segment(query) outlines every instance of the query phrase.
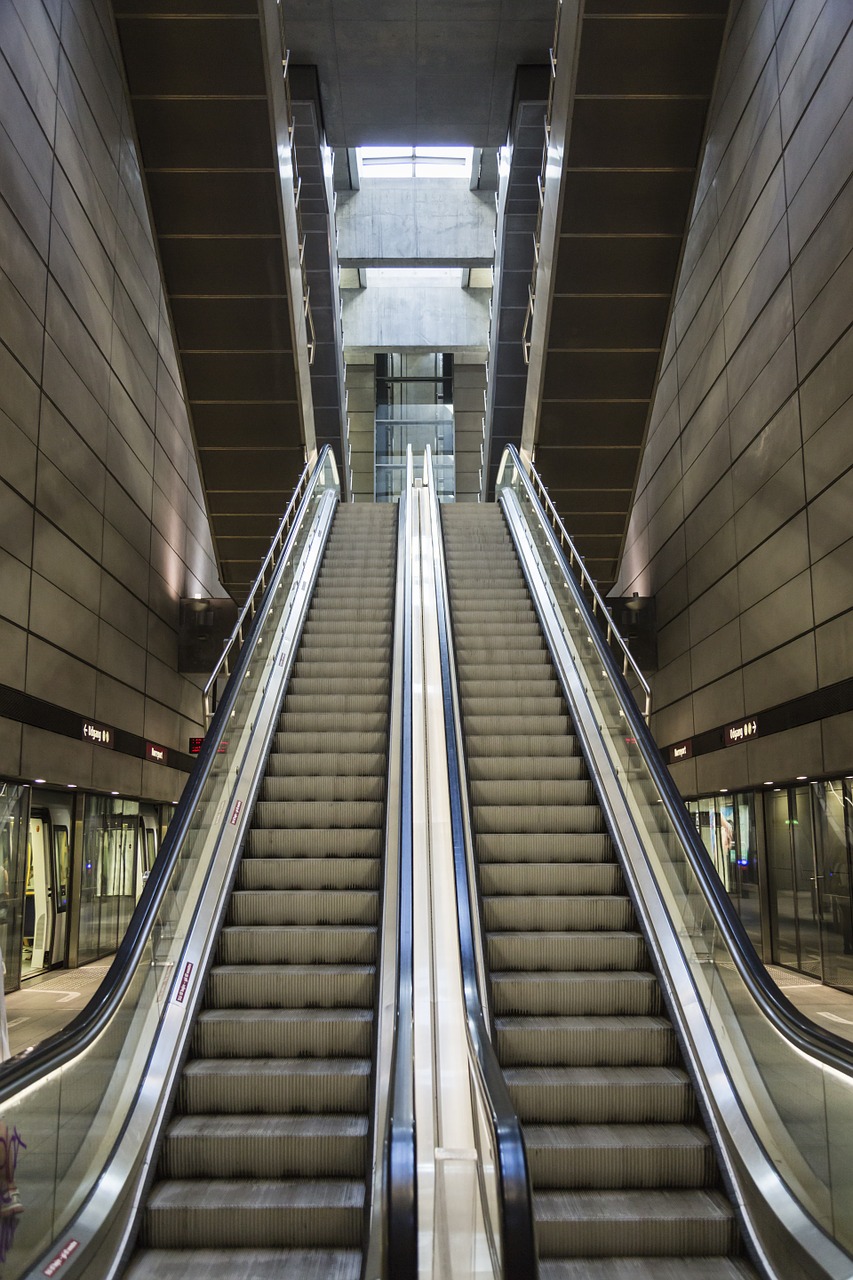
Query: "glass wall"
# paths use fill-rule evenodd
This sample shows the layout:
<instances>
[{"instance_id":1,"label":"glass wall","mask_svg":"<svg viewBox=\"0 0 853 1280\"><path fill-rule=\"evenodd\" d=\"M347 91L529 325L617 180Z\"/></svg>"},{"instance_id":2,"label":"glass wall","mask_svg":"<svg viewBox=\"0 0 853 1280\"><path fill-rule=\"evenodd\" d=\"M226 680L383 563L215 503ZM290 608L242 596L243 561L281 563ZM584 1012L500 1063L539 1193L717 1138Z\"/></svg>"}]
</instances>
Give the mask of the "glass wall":
<instances>
[{"instance_id":1,"label":"glass wall","mask_svg":"<svg viewBox=\"0 0 853 1280\"><path fill-rule=\"evenodd\" d=\"M754 944L764 960L792 968L837 987L853 991L853 874L853 778L781 785L758 793L721 794L687 801L688 810Z\"/></svg>"},{"instance_id":2,"label":"glass wall","mask_svg":"<svg viewBox=\"0 0 853 1280\"><path fill-rule=\"evenodd\" d=\"M78 952L78 963L83 964L113 953L124 934L148 871L148 845L147 830L138 801L103 796L86 795L84 808Z\"/></svg>"},{"instance_id":3,"label":"glass wall","mask_svg":"<svg viewBox=\"0 0 853 1280\"><path fill-rule=\"evenodd\" d=\"M726 794L689 801L687 805L702 840L724 885L731 896L750 937L757 949L761 948L761 909L759 893L759 876L754 797L749 793Z\"/></svg>"},{"instance_id":4,"label":"glass wall","mask_svg":"<svg viewBox=\"0 0 853 1280\"><path fill-rule=\"evenodd\" d=\"M453 358L451 354L430 353L380 353L375 356L375 416L374 495L376 501L396 501L405 481L406 449L410 443L418 466L427 444L431 448L439 498L451 501L455 494L454 420L453 403Z\"/></svg>"}]
</instances>

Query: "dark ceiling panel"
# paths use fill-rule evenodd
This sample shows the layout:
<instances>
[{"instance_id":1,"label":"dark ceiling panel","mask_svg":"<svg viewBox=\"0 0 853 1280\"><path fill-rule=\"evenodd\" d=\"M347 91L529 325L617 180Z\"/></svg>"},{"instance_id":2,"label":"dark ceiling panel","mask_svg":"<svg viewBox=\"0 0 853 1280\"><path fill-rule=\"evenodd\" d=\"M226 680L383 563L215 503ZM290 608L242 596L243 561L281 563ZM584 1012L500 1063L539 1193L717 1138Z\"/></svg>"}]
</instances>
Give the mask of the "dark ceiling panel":
<instances>
[{"instance_id":1,"label":"dark ceiling panel","mask_svg":"<svg viewBox=\"0 0 853 1280\"><path fill-rule=\"evenodd\" d=\"M583 98L576 100L572 122L570 166L679 168L695 166L708 104L702 99L597 99Z\"/></svg>"},{"instance_id":2,"label":"dark ceiling panel","mask_svg":"<svg viewBox=\"0 0 853 1280\"><path fill-rule=\"evenodd\" d=\"M292 353L224 352L186 352L182 353L182 363L190 401L289 401L295 404L297 400L297 383Z\"/></svg>"},{"instance_id":3,"label":"dark ceiling panel","mask_svg":"<svg viewBox=\"0 0 853 1280\"><path fill-rule=\"evenodd\" d=\"M272 444L278 447L292 445L290 416L294 406L277 403L252 401L235 405L231 403L196 403L193 407L193 419L199 444L203 447L226 447L231 444L261 447Z\"/></svg>"},{"instance_id":4,"label":"dark ceiling panel","mask_svg":"<svg viewBox=\"0 0 853 1280\"><path fill-rule=\"evenodd\" d=\"M276 234L265 239L252 237L233 239L162 239L160 247L165 274L173 294L214 294L279 295L287 293L287 282L280 237Z\"/></svg>"},{"instance_id":5,"label":"dark ceiling panel","mask_svg":"<svg viewBox=\"0 0 853 1280\"><path fill-rule=\"evenodd\" d=\"M143 158L146 168L187 168L196 169L251 168L272 169L272 158L270 147L267 98L245 98L220 100L176 99L142 99L135 101L134 114L140 138L144 140Z\"/></svg>"},{"instance_id":6,"label":"dark ceiling panel","mask_svg":"<svg viewBox=\"0 0 853 1280\"><path fill-rule=\"evenodd\" d=\"M257 450L228 449L220 451L200 450L207 487L211 490L235 492L234 510L243 510L236 493L253 487L258 468L262 467L267 479L266 489L285 493L292 489L304 465L303 456L289 449L272 449Z\"/></svg>"},{"instance_id":7,"label":"dark ceiling panel","mask_svg":"<svg viewBox=\"0 0 853 1280\"><path fill-rule=\"evenodd\" d=\"M555 296L552 304L550 338L550 346L554 349L614 349L643 347L648 343L649 334L662 332L669 309L669 296L652 298L632 296L608 297L597 296L575 297Z\"/></svg>"},{"instance_id":8,"label":"dark ceiling panel","mask_svg":"<svg viewBox=\"0 0 853 1280\"><path fill-rule=\"evenodd\" d=\"M214 350L289 351L292 347L287 298L177 298L172 299L172 312L179 345L182 350Z\"/></svg>"},{"instance_id":9,"label":"dark ceiling panel","mask_svg":"<svg viewBox=\"0 0 853 1280\"><path fill-rule=\"evenodd\" d=\"M555 292L648 293L660 292L671 295L681 248L681 235L611 236L588 235L561 238L555 273Z\"/></svg>"},{"instance_id":10,"label":"dark ceiling panel","mask_svg":"<svg viewBox=\"0 0 853 1280\"><path fill-rule=\"evenodd\" d=\"M539 436L537 442L537 458L551 446L561 447L566 444L577 445L598 445L604 438L614 447L636 446L636 442L642 435L647 409L646 400L618 402L612 401L545 401L542 405Z\"/></svg>"},{"instance_id":11,"label":"dark ceiling panel","mask_svg":"<svg viewBox=\"0 0 853 1280\"><path fill-rule=\"evenodd\" d=\"M658 351L624 352L557 351L549 348L543 385L543 399L587 398L592 399L621 399L650 398L658 361Z\"/></svg>"},{"instance_id":12,"label":"dark ceiling panel","mask_svg":"<svg viewBox=\"0 0 853 1280\"><path fill-rule=\"evenodd\" d=\"M587 0L581 18L577 71L565 163L562 214L553 267L554 284L536 439L536 462L570 533L578 532L590 569L606 589L612 581L627 520L647 417L666 329L727 7L725 0Z\"/></svg>"},{"instance_id":13,"label":"dark ceiling panel","mask_svg":"<svg viewBox=\"0 0 853 1280\"><path fill-rule=\"evenodd\" d=\"M184 15L210 16L243 14L253 16L257 14L257 0L180 0L180 12ZM118 20L125 16L162 15L170 18L174 16L176 8L175 0L115 0L114 8Z\"/></svg>"},{"instance_id":14,"label":"dark ceiling panel","mask_svg":"<svg viewBox=\"0 0 853 1280\"><path fill-rule=\"evenodd\" d=\"M252 16L185 18L174 16L164 18L127 16L119 18L118 25L129 82L133 96L187 95L192 96L267 95L257 10Z\"/></svg>"},{"instance_id":15,"label":"dark ceiling panel","mask_svg":"<svg viewBox=\"0 0 853 1280\"><path fill-rule=\"evenodd\" d=\"M589 14L584 20L577 83L577 94L656 95L664 94L708 97L712 88L724 23L721 17L688 17L678 14L671 17L597 17Z\"/></svg>"},{"instance_id":16,"label":"dark ceiling panel","mask_svg":"<svg viewBox=\"0 0 853 1280\"><path fill-rule=\"evenodd\" d=\"M280 219L275 184L277 180L271 172L260 173L254 172L200 173L155 171L146 173L155 224L159 235L280 235Z\"/></svg>"},{"instance_id":17,"label":"dark ceiling panel","mask_svg":"<svg viewBox=\"0 0 853 1280\"><path fill-rule=\"evenodd\" d=\"M566 178L566 192L563 210L562 229L563 233L658 234L683 234L685 219L695 176L693 171L679 172L629 171L617 170L600 172L580 171L570 172Z\"/></svg>"}]
</instances>

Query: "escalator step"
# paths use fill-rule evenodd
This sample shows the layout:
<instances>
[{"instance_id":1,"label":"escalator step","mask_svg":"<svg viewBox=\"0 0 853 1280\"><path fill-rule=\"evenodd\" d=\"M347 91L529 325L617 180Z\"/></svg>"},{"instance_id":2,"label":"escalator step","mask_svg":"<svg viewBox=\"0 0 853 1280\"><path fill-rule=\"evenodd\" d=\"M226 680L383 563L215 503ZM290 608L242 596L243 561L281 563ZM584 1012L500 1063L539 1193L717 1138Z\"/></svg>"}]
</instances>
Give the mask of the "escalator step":
<instances>
[{"instance_id":1,"label":"escalator step","mask_svg":"<svg viewBox=\"0 0 853 1280\"><path fill-rule=\"evenodd\" d=\"M552 971L623 970L648 968L648 957L643 937L638 933L602 930L598 932L511 932L493 933L487 937L487 950L490 966L499 969L548 970Z\"/></svg>"},{"instance_id":2,"label":"escalator step","mask_svg":"<svg viewBox=\"0 0 853 1280\"><path fill-rule=\"evenodd\" d=\"M262 1057L366 1058L370 1055L373 1030L373 1011L365 1009L338 1008L306 1010L280 1009L226 1009L202 1009L193 1031L192 1052L197 1058Z\"/></svg>"},{"instance_id":3,"label":"escalator step","mask_svg":"<svg viewBox=\"0 0 853 1280\"><path fill-rule=\"evenodd\" d=\"M228 922L241 925L290 925L297 924L313 926L376 924L379 907L377 893L368 891L326 891L322 895L310 890L272 890L260 891L238 890L232 894L229 909Z\"/></svg>"},{"instance_id":4,"label":"escalator step","mask_svg":"<svg viewBox=\"0 0 853 1280\"><path fill-rule=\"evenodd\" d=\"M592 1066L602 1064L610 1066L647 1066L672 1065L678 1061L677 1047L672 1025L662 1016L620 1016L499 1016L496 1021L496 1035L500 1060L505 1066Z\"/></svg>"},{"instance_id":5,"label":"escalator step","mask_svg":"<svg viewBox=\"0 0 853 1280\"><path fill-rule=\"evenodd\" d=\"M504 1072L511 1096L522 1121L543 1124L667 1124L693 1121L695 1111L695 1103L690 1079L683 1070L673 1067L509 1067Z\"/></svg>"},{"instance_id":6,"label":"escalator step","mask_svg":"<svg viewBox=\"0 0 853 1280\"><path fill-rule=\"evenodd\" d=\"M483 916L486 929L494 932L510 930L516 933L529 930L550 931L624 931L637 927L631 900L625 895L526 895L516 896L508 895L483 897Z\"/></svg>"},{"instance_id":7,"label":"escalator step","mask_svg":"<svg viewBox=\"0 0 853 1280\"><path fill-rule=\"evenodd\" d=\"M624 892L623 878L618 864L605 862L598 863L484 862L480 864L480 884L483 895L585 895L610 895Z\"/></svg>"},{"instance_id":8,"label":"escalator step","mask_svg":"<svg viewBox=\"0 0 853 1280\"><path fill-rule=\"evenodd\" d=\"M523 971L515 972L492 971L492 991L495 1013L499 1015L512 1014L570 1016L593 1015L633 1015L654 1014L660 1011L660 992L654 973L632 970L627 972L586 970L565 972Z\"/></svg>"},{"instance_id":9,"label":"escalator step","mask_svg":"<svg viewBox=\"0 0 853 1280\"><path fill-rule=\"evenodd\" d=\"M298 1008L334 1007L338 1006L372 1008L375 967L371 964L309 964L275 965L216 965L210 973L206 990L207 1007Z\"/></svg>"},{"instance_id":10,"label":"escalator step","mask_svg":"<svg viewBox=\"0 0 853 1280\"><path fill-rule=\"evenodd\" d=\"M243 857L238 873L237 887L244 890L333 889L378 889L380 885L380 864L379 859L338 857L313 858L309 857L283 858Z\"/></svg>"},{"instance_id":11,"label":"escalator step","mask_svg":"<svg viewBox=\"0 0 853 1280\"><path fill-rule=\"evenodd\" d=\"M221 931L216 954L217 963L225 965L257 964L261 965L364 964L374 964L377 957L377 932L375 928L336 924L325 926L285 925L240 927L228 926Z\"/></svg>"},{"instance_id":12,"label":"escalator step","mask_svg":"<svg viewBox=\"0 0 853 1280\"><path fill-rule=\"evenodd\" d=\"M363 1181L342 1180L218 1180L170 1181L155 1184L149 1198L145 1222L145 1242L155 1248L167 1248L179 1243L189 1248L212 1247L234 1248L291 1246L354 1247L361 1244L365 1188Z\"/></svg>"},{"instance_id":13,"label":"escalator step","mask_svg":"<svg viewBox=\"0 0 853 1280\"><path fill-rule=\"evenodd\" d=\"M227 1116L182 1116L169 1126L163 1147L161 1173L166 1179L209 1178L358 1178L363 1172L367 1158L368 1117L364 1115L301 1115L263 1116L246 1114Z\"/></svg>"},{"instance_id":14,"label":"escalator step","mask_svg":"<svg viewBox=\"0 0 853 1280\"><path fill-rule=\"evenodd\" d=\"M727 1199L718 1192L702 1190L613 1190L534 1192L538 1245L541 1257L558 1257L568 1253L589 1256L607 1256L627 1254L646 1256L676 1256L693 1253L704 1255L723 1254L737 1250L739 1243L737 1226L733 1210Z\"/></svg>"},{"instance_id":15,"label":"escalator step","mask_svg":"<svg viewBox=\"0 0 853 1280\"><path fill-rule=\"evenodd\" d=\"M713 1149L705 1132L696 1126L676 1125L647 1126L626 1124L593 1126L529 1125L525 1127L525 1141L533 1181L538 1188L577 1188L702 1187L715 1185L718 1177Z\"/></svg>"},{"instance_id":16,"label":"escalator step","mask_svg":"<svg viewBox=\"0 0 853 1280\"><path fill-rule=\"evenodd\" d=\"M328 1250L312 1249L300 1250L238 1249L220 1250L208 1249L186 1250L151 1249L136 1255L125 1275L125 1280L359 1280L362 1266L362 1249Z\"/></svg>"},{"instance_id":17,"label":"escalator step","mask_svg":"<svg viewBox=\"0 0 853 1280\"><path fill-rule=\"evenodd\" d=\"M357 1113L368 1109L371 1067L370 1058L279 1058L259 1059L230 1057L225 1059L195 1059L187 1064L178 1090L182 1113L243 1113L248 1110L273 1114L331 1112Z\"/></svg>"}]
</instances>

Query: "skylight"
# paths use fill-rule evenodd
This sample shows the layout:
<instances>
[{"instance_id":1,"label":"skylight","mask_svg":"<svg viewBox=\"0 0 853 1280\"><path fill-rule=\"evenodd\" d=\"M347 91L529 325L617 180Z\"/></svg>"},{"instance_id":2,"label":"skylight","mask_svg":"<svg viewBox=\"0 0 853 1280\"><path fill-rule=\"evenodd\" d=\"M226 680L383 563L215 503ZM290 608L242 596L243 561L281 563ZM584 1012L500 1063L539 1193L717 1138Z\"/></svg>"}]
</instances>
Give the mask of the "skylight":
<instances>
[{"instance_id":1,"label":"skylight","mask_svg":"<svg viewBox=\"0 0 853 1280\"><path fill-rule=\"evenodd\" d=\"M386 147L375 146L357 148L359 179L427 177L468 179L472 161L473 148L416 146L412 147Z\"/></svg>"},{"instance_id":2,"label":"skylight","mask_svg":"<svg viewBox=\"0 0 853 1280\"><path fill-rule=\"evenodd\" d=\"M407 268L369 268L364 272L367 286L380 286L403 287L410 286L453 287L460 288L462 284L462 269L457 267L411 267Z\"/></svg>"}]
</instances>

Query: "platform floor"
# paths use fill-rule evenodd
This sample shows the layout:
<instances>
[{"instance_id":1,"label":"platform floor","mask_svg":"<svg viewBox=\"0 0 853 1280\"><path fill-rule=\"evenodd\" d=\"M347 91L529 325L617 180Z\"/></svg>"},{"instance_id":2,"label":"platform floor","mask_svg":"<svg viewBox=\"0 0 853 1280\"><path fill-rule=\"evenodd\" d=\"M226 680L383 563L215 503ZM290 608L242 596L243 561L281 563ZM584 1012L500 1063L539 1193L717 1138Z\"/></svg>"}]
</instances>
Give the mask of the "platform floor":
<instances>
[{"instance_id":1,"label":"platform floor","mask_svg":"<svg viewBox=\"0 0 853 1280\"><path fill-rule=\"evenodd\" d=\"M26 982L22 989L6 997L7 1016L11 1051L15 1054L31 1047L63 1028L85 1006L108 971L111 961L109 957L75 970L61 970ZM810 977L776 966L768 966L769 974L792 1003L817 1024L853 1042L853 995L826 986Z\"/></svg>"}]
</instances>

